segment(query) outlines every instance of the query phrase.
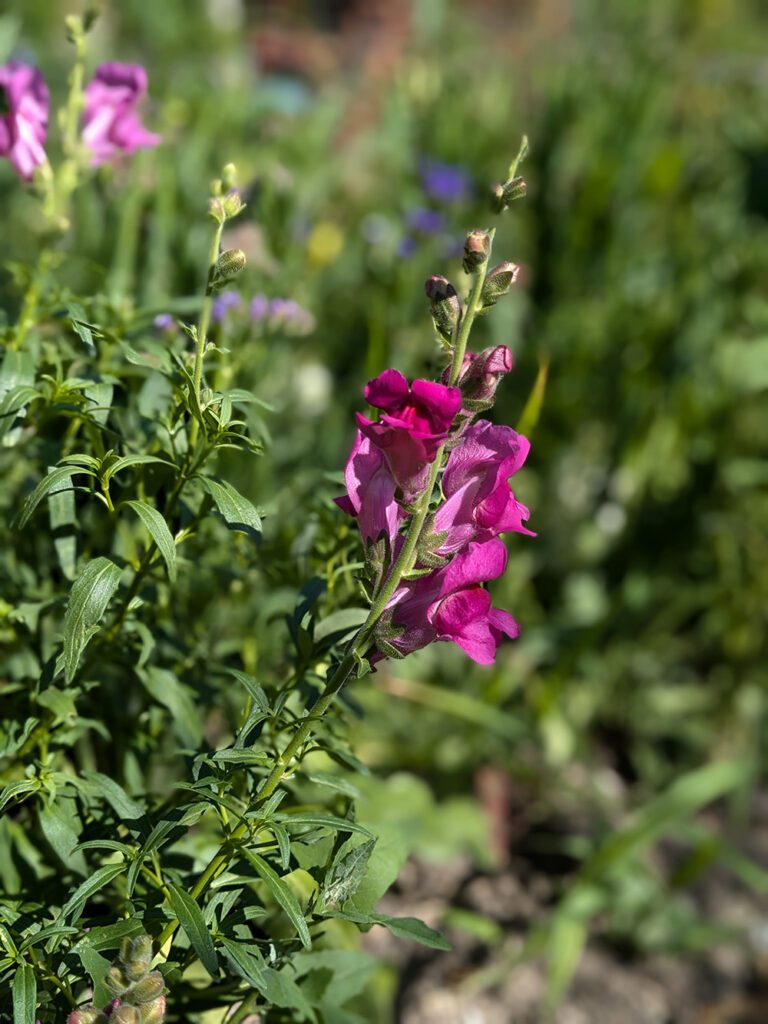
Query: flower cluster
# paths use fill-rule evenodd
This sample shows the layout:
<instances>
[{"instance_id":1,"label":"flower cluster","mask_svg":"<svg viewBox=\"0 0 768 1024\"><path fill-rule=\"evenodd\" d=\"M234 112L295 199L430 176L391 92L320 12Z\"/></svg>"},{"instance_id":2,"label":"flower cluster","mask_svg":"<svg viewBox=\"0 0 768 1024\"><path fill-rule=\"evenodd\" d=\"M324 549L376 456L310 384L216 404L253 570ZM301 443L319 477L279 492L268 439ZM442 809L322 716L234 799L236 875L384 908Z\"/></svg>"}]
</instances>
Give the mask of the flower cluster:
<instances>
[{"instance_id":1,"label":"flower cluster","mask_svg":"<svg viewBox=\"0 0 768 1024\"><path fill-rule=\"evenodd\" d=\"M315 326L315 319L311 313L294 300L278 297L270 299L262 294L256 294L247 306L247 314L251 323L268 332L280 331L291 336L299 336L311 333ZM230 315L241 309L243 305L239 292L228 290L219 294L214 302L212 316L215 322L222 323L229 319Z\"/></svg>"},{"instance_id":2,"label":"flower cluster","mask_svg":"<svg viewBox=\"0 0 768 1024\"><path fill-rule=\"evenodd\" d=\"M407 232L401 240L398 251L401 258L408 258L414 254L418 246L418 237L443 237L442 254L450 259L460 253L464 238L448 235L449 221L441 207L465 201L471 195L472 183L468 171L462 166L449 164L431 159L425 159L420 162L419 173L422 188L426 198L432 205L420 205L410 208L405 215Z\"/></svg>"},{"instance_id":3,"label":"flower cluster","mask_svg":"<svg viewBox=\"0 0 768 1024\"><path fill-rule=\"evenodd\" d=\"M161 137L146 130L136 108L147 92L147 76L143 66L110 62L99 66L85 90L82 132L82 142L90 154L91 165L95 166L114 161L119 155L132 153L139 148L157 145ZM9 160L17 174L24 180L31 180L36 167L46 164L45 144L47 136L49 109L49 92L41 74L38 70L21 62L13 60L0 67L0 156Z\"/></svg>"},{"instance_id":4,"label":"flower cluster","mask_svg":"<svg viewBox=\"0 0 768 1024\"><path fill-rule=\"evenodd\" d=\"M500 378L512 369L512 356L506 345L466 355L457 373L457 385L418 379L410 383L397 369L387 369L365 387L365 399L380 412L377 421L357 414L358 432L345 469L346 495L335 500L340 507L358 521L372 575L381 583L405 544L401 530L430 487L433 463L449 451L439 488L439 502L426 519L418 541L416 559L391 596L376 631L377 655L401 657L434 641L454 641L478 664L492 664L501 639L518 636L518 626L508 612L493 608L485 584L503 574L508 556L499 535L508 531L533 535L525 525L530 513L510 489L509 480L524 464L530 447L528 440L509 427L474 417L492 404Z\"/></svg>"}]
</instances>

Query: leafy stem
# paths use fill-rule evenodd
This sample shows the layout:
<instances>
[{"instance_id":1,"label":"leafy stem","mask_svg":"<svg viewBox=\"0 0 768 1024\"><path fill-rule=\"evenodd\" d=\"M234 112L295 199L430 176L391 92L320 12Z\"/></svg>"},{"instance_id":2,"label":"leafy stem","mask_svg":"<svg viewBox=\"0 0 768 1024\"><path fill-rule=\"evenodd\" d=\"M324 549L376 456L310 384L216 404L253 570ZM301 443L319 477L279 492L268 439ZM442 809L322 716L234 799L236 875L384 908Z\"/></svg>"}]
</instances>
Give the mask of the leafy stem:
<instances>
[{"instance_id":1,"label":"leafy stem","mask_svg":"<svg viewBox=\"0 0 768 1024\"><path fill-rule=\"evenodd\" d=\"M197 405L200 406L200 398L204 357L207 338L212 312L216 275L216 269L224 224L224 220L217 220L213 234L209 256L206 288L199 319L196 337L196 349L193 376L193 386ZM190 447L194 447L197 440L199 428L199 421L195 418L192 422L190 430L189 441Z\"/></svg>"},{"instance_id":2,"label":"leafy stem","mask_svg":"<svg viewBox=\"0 0 768 1024\"><path fill-rule=\"evenodd\" d=\"M446 446L442 444L432 464L427 484L405 535L403 546L386 580L374 599L367 617L335 668L328 677L322 694L301 719L291 739L278 757L272 770L258 791L253 807L257 807L269 799L286 776L295 757L310 735L316 723L321 721L337 695L367 652L371 637L388 604L402 580L413 568L416 560L419 541L428 514L432 496L443 464ZM490 255L490 246L488 256L475 272L475 278L452 357L450 377L451 385L458 380L472 324L477 313ZM190 892L196 901L221 871L225 869L239 842L248 834L249 824L244 821L229 834L222 846L203 871ZM160 934L158 942L161 950L172 937L178 926L178 921L171 919ZM243 1019L236 1015L233 1020Z\"/></svg>"}]
</instances>

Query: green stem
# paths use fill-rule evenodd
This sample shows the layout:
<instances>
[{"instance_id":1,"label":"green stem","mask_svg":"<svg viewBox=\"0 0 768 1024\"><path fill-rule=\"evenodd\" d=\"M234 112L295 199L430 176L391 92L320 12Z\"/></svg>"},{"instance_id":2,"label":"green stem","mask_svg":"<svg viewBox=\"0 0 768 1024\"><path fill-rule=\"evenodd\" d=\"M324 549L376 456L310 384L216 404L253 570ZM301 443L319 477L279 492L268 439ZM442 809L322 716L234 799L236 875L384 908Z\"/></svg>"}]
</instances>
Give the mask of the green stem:
<instances>
[{"instance_id":1,"label":"green stem","mask_svg":"<svg viewBox=\"0 0 768 1024\"><path fill-rule=\"evenodd\" d=\"M245 998L236 1012L226 1020L226 1024L241 1024L251 1012L255 1009L258 1002L259 993L253 992Z\"/></svg>"},{"instance_id":2,"label":"green stem","mask_svg":"<svg viewBox=\"0 0 768 1024\"><path fill-rule=\"evenodd\" d=\"M495 230L493 228L489 233L490 242L488 255L485 260L478 268L475 273L475 279L460 326L459 332L453 355L450 378L450 385L455 386L458 381L471 329L479 308L481 295L488 267Z\"/></svg>"},{"instance_id":3,"label":"green stem","mask_svg":"<svg viewBox=\"0 0 768 1024\"><path fill-rule=\"evenodd\" d=\"M444 444L439 450L431 466L429 477L418 507L412 518L399 555L392 568L386 581L374 599L367 617L356 635L350 642L342 659L328 679L321 695L304 716L290 741L279 756L270 774L258 791L253 807L265 803L279 786L289 769L294 758L309 736L315 723L321 720L348 679L359 659L365 654L373 631L404 576L412 570L417 558L418 543L428 513L432 495L443 463L445 448ZM472 323L476 314L488 263L487 259L477 270L474 283L453 355L450 378L452 384L458 379ZM228 835L226 843L210 861L191 890L191 895L196 901L230 861L232 846L247 835L250 825L244 821ZM161 949L177 930L178 922L173 919L167 923L157 940Z\"/></svg>"},{"instance_id":4,"label":"green stem","mask_svg":"<svg viewBox=\"0 0 768 1024\"><path fill-rule=\"evenodd\" d=\"M216 263L218 259L224 221L217 221L212 240L209 256L207 282L197 330L197 343L193 376L193 385L198 407L200 403L200 397L204 356L205 349L212 311ZM189 437L189 445L192 449L196 443L199 429L199 423L197 419L193 419Z\"/></svg>"}]
</instances>

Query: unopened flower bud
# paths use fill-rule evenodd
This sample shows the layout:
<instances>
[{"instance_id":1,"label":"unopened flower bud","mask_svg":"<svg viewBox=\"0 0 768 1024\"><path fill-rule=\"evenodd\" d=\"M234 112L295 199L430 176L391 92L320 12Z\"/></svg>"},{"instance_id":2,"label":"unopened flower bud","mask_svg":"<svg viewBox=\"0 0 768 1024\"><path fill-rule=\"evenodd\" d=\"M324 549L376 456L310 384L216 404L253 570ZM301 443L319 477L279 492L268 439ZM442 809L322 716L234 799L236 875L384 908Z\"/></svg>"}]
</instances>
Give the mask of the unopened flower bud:
<instances>
[{"instance_id":1,"label":"unopened flower bud","mask_svg":"<svg viewBox=\"0 0 768 1024\"><path fill-rule=\"evenodd\" d=\"M461 390L465 409L475 412L489 408L493 403L500 379L504 375L510 372L513 366L513 358L510 350L505 344L485 349L481 353L466 352L457 382ZM448 383L450 368L445 371L443 382Z\"/></svg>"},{"instance_id":2,"label":"unopened flower bud","mask_svg":"<svg viewBox=\"0 0 768 1024\"><path fill-rule=\"evenodd\" d=\"M208 210L211 217L219 223L223 223L226 218L226 214L223 201L221 197L217 195L209 199L208 204Z\"/></svg>"},{"instance_id":3,"label":"unopened flower bud","mask_svg":"<svg viewBox=\"0 0 768 1024\"><path fill-rule=\"evenodd\" d=\"M226 219L232 219L239 214L245 205L243 202L239 192L234 188L230 188L228 192L220 199Z\"/></svg>"},{"instance_id":4,"label":"unopened flower bud","mask_svg":"<svg viewBox=\"0 0 768 1024\"><path fill-rule=\"evenodd\" d=\"M111 1016L109 1020L110 1024L142 1024L141 1012L135 1007L123 1003Z\"/></svg>"},{"instance_id":5,"label":"unopened flower bud","mask_svg":"<svg viewBox=\"0 0 768 1024\"><path fill-rule=\"evenodd\" d=\"M519 273L519 266L511 262L507 261L498 265L489 272L485 280L481 294L481 309L487 309L496 304L499 299L509 292Z\"/></svg>"},{"instance_id":6,"label":"unopened flower bud","mask_svg":"<svg viewBox=\"0 0 768 1024\"><path fill-rule=\"evenodd\" d=\"M165 1016L166 1008L166 997L161 995L150 1003L142 1006L140 1011L142 1024L162 1024Z\"/></svg>"},{"instance_id":7,"label":"unopened flower bud","mask_svg":"<svg viewBox=\"0 0 768 1024\"><path fill-rule=\"evenodd\" d=\"M73 1011L67 1016L67 1024L101 1024L107 1020L103 1013L94 1007L86 1007Z\"/></svg>"},{"instance_id":8,"label":"unopened flower bud","mask_svg":"<svg viewBox=\"0 0 768 1024\"><path fill-rule=\"evenodd\" d=\"M455 329L461 317L461 304L454 286L443 276L431 276L425 283L425 291L430 303L430 311L436 328L442 337L447 340L451 340Z\"/></svg>"},{"instance_id":9,"label":"unopened flower bud","mask_svg":"<svg viewBox=\"0 0 768 1024\"><path fill-rule=\"evenodd\" d=\"M224 188L229 191L235 188L236 184L237 172L235 164L229 161L222 169L222 183Z\"/></svg>"},{"instance_id":10,"label":"unopened flower bud","mask_svg":"<svg viewBox=\"0 0 768 1024\"><path fill-rule=\"evenodd\" d=\"M123 969L114 963L107 971L104 980L106 986L116 995L121 996L130 986L130 979L128 979Z\"/></svg>"},{"instance_id":11,"label":"unopened flower bud","mask_svg":"<svg viewBox=\"0 0 768 1024\"><path fill-rule=\"evenodd\" d=\"M500 213L507 209L510 203L526 195L527 187L526 181L520 175L512 178L503 184L496 184L492 190L492 207L496 213Z\"/></svg>"},{"instance_id":12,"label":"unopened flower bud","mask_svg":"<svg viewBox=\"0 0 768 1024\"><path fill-rule=\"evenodd\" d=\"M163 993L165 987L163 975L157 971L153 971L145 976L132 987L130 995L132 1001L137 1004L141 1004L150 1003Z\"/></svg>"},{"instance_id":13,"label":"unopened flower bud","mask_svg":"<svg viewBox=\"0 0 768 1024\"><path fill-rule=\"evenodd\" d=\"M487 260L490 250L490 236L488 232L483 230L473 230L468 234L464 246L463 270L467 273L471 273Z\"/></svg>"},{"instance_id":14,"label":"unopened flower bud","mask_svg":"<svg viewBox=\"0 0 768 1024\"><path fill-rule=\"evenodd\" d=\"M246 258L244 252L238 249L228 249L221 253L216 263L214 271L214 282L220 284L232 279L244 269L246 265Z\"/></svg>"}]
</instances>

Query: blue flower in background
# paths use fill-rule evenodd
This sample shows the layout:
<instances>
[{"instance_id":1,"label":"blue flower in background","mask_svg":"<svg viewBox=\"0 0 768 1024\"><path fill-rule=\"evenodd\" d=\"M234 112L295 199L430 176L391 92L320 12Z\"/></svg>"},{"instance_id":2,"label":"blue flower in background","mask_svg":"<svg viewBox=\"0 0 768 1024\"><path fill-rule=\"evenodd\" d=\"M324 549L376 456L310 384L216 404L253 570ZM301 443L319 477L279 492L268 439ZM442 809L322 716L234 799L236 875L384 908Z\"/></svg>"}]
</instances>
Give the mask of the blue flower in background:
<instances>
[{"instance_id":1,"label":"blue flower in background","mask_svg":"<svg viewBox=\"0 0 768 1024\"><path fill-rule=\"evenodd\" d=\"M424 207L415 207L408 211L406 215L407 224L410 230L420 234L429 235L436 235L442 233L446 227L446 221L444 216L441 212Z\"/></svg>"},{"instance_id":2,"label":"blue flower in background","mask_svg":"<svg viewBox=\"0 0 768 1024\"><path fill-rule=\"evenodd\" d=\"M423 159L420 165L420 174L422 185L426 194L435 201L449 203L462 201L470 195L472 186L471 178L467 169L460 165L453 165L430 159Z\"/></svg>"},{"instance_id":3,"label":"blue flower in background","mask_svg":"<svg viewBox=\"0 0 768 1024\"><path fill-rule=\"evenodd\" d=\"M232 290L221 292L221 294L213 301L212 316L213 320L218 323L224 320L229 312L239 306L241 301L239 294Z\"/></svg>"}]
</instances>

